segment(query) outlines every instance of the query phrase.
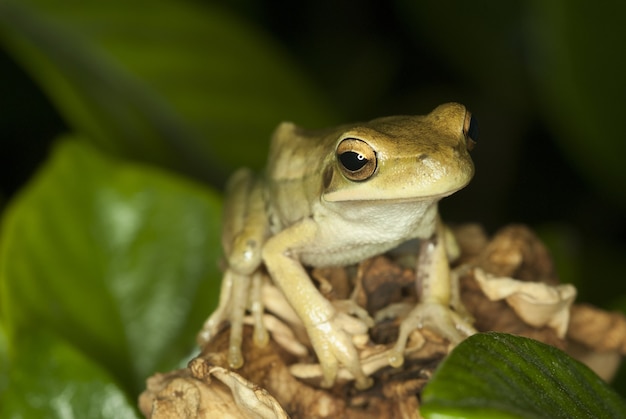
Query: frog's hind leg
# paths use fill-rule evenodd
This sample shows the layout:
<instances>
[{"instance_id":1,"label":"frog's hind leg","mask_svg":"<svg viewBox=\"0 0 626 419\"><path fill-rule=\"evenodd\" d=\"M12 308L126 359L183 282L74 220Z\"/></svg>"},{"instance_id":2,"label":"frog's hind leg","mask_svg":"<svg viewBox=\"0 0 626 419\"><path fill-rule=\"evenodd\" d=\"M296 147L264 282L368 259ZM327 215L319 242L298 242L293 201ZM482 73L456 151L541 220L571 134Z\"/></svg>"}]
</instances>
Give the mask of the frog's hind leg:
<instances>
[{"instance_id":1,"label":"frog's hind leg","mask_svg":"<svg viewBox=\"0 0 626 419\"><path fill-rule=\"evenodd\" d=\"M233 280L233 276L230 270L227 270L224 275L222 281L218 306L214 312L208 317L204 324L202 329L197 336L197 343L202 346L215 337L229 317L229 311L231 307Z\"/></svg>"},{"instance_id":2,"label":"frog's hind leg","mask_svg":"<svg viewBox=\"0 0 626 419\"><path fill-rule=\"evenodd\" d=\"M269 336L263 320L265 308L262 297L263 275L258 269L253 275L252 280L250 296L250 309L254 323L254 334L253 339L255 344L260 347L265 346L269 341Z\"/></svg>"},{"instance_id":3,"label":"frog's hind leg","mask_svg":"<svg viewBox=\"0 0 626 419\"><path fill-rule=\"evenodd\" d=\"M252 276L239 274L229 269L225 273L220 294L220 300L217 308L206 321L197 339L200 345L205 344L215 337L226 323L230 323L230 333L228 353L228 361L231 368L240 368L244 361L241 349L243 334L244 319L246 311L249 307L254 319L254 343L259 346L265 345L269 340L269 336L263 322L262 318L264 311L264 307L261 297L262 274L255 272Z\"/></svg>"},{"instance_id":4,"label":"frog's hind leg","mask_svg":"<svg viewBox=\"0 0 626 419\"><path fill-rule=\"evenodd\" d=\"M389 361L391 365L396 367L402 365L404 352L409 335L413 330L426 328L449 340L452 345L457 345L461 340L477 332L471 324L472 320L460 301L459 280L450 270L447 250L450 246L445 242L451 239L451 235L446 235L445 226L438 220L435 234L430 239L422 241L416 271L416 284L419 297L419 302L401 322L398 340L389 355Z\"/></svg>"},{"instance_id":5,"label":"frog's hind leg","mask_svg":"<svg viewBox=\"0 0 626 419\"><path fill-rule=\"evenodd\" d=\"M244 318L248 300L248 295L251 279L250 275L239 275L233 274L234 284L232 290L232 297L230 313L230 336L228 354L228 360L230 367L236 369L241 367L244 361L241 349L243 334L243 328Z\"/></svg>"},{"instance_id":6,"label":"frog's hind leg","mask_svg":"<svg viewBox=\"0 0 626 419\"><path fill-rule=\"evenodd\" d=\"M248 169L241 169L232 176L227 185L227 198L224 205L224 219L222 235L222 242L228 266L224 275L218 307L206 322L198 340L202 343L206 342L215 335L226 321L230 322L230 338L228 360L231 368L240 368L243 364L241 346L243 335L243 326L246 309L250 306L255 322L255 343L263 344L268 340L266 331L262 323L263 306L260 292L261 280L260 276L261 250L269 234L267 216L263 194L263 185Z\"/></svg>"}]
</instances>

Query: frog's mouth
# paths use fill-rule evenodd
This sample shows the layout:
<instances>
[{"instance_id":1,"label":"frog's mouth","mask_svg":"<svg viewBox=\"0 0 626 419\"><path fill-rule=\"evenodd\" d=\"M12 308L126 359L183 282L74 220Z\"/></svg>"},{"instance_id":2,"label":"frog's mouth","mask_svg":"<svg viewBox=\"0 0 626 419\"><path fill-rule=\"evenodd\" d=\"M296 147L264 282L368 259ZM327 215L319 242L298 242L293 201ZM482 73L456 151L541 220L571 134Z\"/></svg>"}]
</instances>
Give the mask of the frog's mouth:
<instances>
[{"instance_id":1,"label":"frog's mouth","mask_svg":"<svg viewBox=\"0 0 626 419\"><path fill-rule=\"evenodd\" d=\"M379 201L384 201L389 203L394 202L436 202L464 188L470 182L468 180L461 185L450 188L438 193L429 193L426 190L424 194L417 194L411 188L399 189L393 191L385 190L379 190L372 188L350 188L327 192L322 195L322 199L327 202L368 201L374 202Z\"/></svg>"}]
</instances>

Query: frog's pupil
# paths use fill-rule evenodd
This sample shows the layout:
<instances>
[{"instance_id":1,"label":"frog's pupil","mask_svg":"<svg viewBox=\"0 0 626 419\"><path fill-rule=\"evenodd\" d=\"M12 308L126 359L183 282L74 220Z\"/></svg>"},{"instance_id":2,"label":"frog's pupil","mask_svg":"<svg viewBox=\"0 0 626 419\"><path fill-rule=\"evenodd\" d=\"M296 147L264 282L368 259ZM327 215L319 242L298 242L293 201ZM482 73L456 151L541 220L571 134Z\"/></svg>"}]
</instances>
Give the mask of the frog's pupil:
<instances>
[{"instance_id":1,"label":"frog's pupil","mask_svg":"<svg viewBox=\"0 0 626 419\"><path fill-rule=\"evenodd\" d=\"M474 141L478 141L479 130L478 126L478 122L476 118L472 115L470 118L470 122L467 134L469 138L470 138Z\"/></svg>"},{"instance_id":2,"label":"frog's pupil","mask_svg":"<svg viewBox=\"0 0 626 419\"><path fill-rule=\"evenodd\" d=\"M351 151L349 151L341 154L339 157L342 164L347 170L352 171L356 171L362 168L366 165L368 161L365 156L359 153Z\"/></svg>"}]
</instances>

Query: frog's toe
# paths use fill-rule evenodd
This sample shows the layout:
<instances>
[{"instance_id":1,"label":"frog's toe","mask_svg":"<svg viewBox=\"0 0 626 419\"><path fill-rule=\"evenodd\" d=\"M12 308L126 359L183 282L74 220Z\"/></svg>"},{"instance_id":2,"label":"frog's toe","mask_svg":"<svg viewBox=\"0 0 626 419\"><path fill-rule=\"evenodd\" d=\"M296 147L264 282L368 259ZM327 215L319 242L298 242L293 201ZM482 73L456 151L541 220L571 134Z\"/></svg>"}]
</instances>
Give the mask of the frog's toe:
<instances>
[{"instance_id":1,"label":"frog's toe","mask_svg":"<svg viewBox=\"0 0 626 419\"><path fill-rule=\"evenodd\" d=\"M338 370L338 360L332 355L331 351L325 350L317 353L318 358L322 371L322 380L320 384L321 388L331 388L334 384L337 376Z\"/></svg>"},{"instance_id":2,"label":"frog's toe","mask_svg":"<svg viewBox=\"0 0 626 419\"><path fill-rule=\"evenodd\" d=\"M365 309L357 304L354 300L347 299L345 300L334 300L332 303L338 313L356 317L357 320L351 330L344 326L345 330L352 334L366 333L368 328L374 327L374 321Z\"/></svg>"},{"instance_id":3,"label":"frog's toe","mask_svg":"<svg viewBox=\"0 0 626 419\"><path fill-rule=\"evenodd\" d=\"M364 374L359 365L359 369L352 374L355 376L355 387L359 390L364 390L370 388L373 384L374 380L370 377L369 377Z\"/></svg>"},{"instance_id":4,"label":"frog's toe","mask_svg":"<svg viewBox=\"0 0 626 419\"><path fill-rule=\"evenodd\" d=\"M373 379L367 376L363 371L360 363L358 357L350 359L343 359L341 363L344 365L347 370L351 373L355 380L355 387L360 390L363 390L369 388L373 385ZM323 379L320 385L323 388L331 388L334 384L337 376L338 368L340 361L334 356L331 354L321 363Z\"/></svg>"},{"instance_id":5,"label":"frog's toe","mask_svg":"<svg viewBox=\"0 0 626 419\"><path fill-rule=\"evenodd\" d=\"M201 331L198 334L196 338L198 344L201 346L207 343L217 335L225 321L221 312L216 311L206 320Z\"/></svg>"},{"instance_id":6,"label":"frog's toe","mask_svg":"<svg viewBox=\"0 0 626 419\"><path fill-rule=\"evenodd\" d=\"M229 366L233 369L237 369L243 366L244 361L240 345L234 345L230 344L228 351L228 360Z\"/></svg>"},{"instance_id":7,"label":"frog's toe","mask_svg":"<svg viewBox=\"0 0 626 419\"><path fill-rule=\"evenodd\" d=\"M361 365L359 355L352 340L352 335L345 330L344 319L350 317L344 313L340 313L328 320L314 326L307 327L307 331L321 367L323 379L321 386L328 389L334 385L340 365L344 366L353 376L356 381L356 387L360 389L364 389L372 386L372 380L364 372ZM352 318L353 322L359 320Z\"/></svg>"},{"instance_id":8,"label":"frog's toe","mask_svg":"<svg viewBox=\"0 0 626 419\"><path fill-rule=\"evenodd\" d=\"M262 318L258 321L259 322L255 321L253 340L254 344L258 347L264 347L268 344L269 340L269 334L263 322Z\"/></svg>"},{"instance_id":9,"label":"frog's toe","mask_svg":"<svg viewBox=\"0 0 626 419\"><path fill-rule=\"evenodd\" d=\"M254 324L253 342L259 347L264 347L269 341L269 335L264 323L263 317L265 310L262 295L262 284L263 280L261 275L257 272L252 279L252 289L250 297L250 308Z\"/></svg>"}]
</instances>

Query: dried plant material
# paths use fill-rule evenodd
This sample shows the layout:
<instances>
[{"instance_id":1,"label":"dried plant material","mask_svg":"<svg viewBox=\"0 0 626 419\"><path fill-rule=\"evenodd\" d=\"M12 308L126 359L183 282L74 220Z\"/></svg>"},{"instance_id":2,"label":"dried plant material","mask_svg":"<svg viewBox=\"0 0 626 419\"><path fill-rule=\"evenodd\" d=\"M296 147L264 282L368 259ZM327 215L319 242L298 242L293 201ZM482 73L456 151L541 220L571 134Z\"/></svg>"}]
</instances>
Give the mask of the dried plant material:
<instances>
[{"instance_id":1,"label":"dried plant material","mask_svg":"<svg viewBox=\"0 0 626 419\"><path fill-rule=\"evenodd\" d=\"M256 396L262 387L274 397L291 417L348 418L419 418L417 399L414 395L424 386L438 362L447 352L446 344L435 338L426 351L418 351L430 358L415 362L412 355L408 357L407 366L404 370L393 370L386 368L383 379L375 387L363 392L355 391L351 383L347 381L340 383L331 390L321 390L315 384L318 378L298 379L289 372L288 364L292 364L294 358L285 353L282 348L273 342L263 348L257 348L252 345L252 329L247 326L244 330L244 353L249 354L243 367L236 372L236 376L245 377L245 386L250 389L241 393L251 398L250 391ZM173 418L244 417L237 396L228 393L229 388L209 371L228 371L226 354L228 343L228 333L219 333L205 348L202 354L190 362L189 367L164 375L158 374L148 380L148 387L141 397L140 405L144 416L152 418ZM182 382L194 390L175 394L170 388L181 388ZM169 400L167 411L161 407L165 398ZM370 348L372 357L377 357L377 349ZM156 410L158 406L159 416L155 416ZM255 383L251 388L248 383Z\"/></svg>"},{"instance_id":2,"label":"dried plant material","mask_svg":"<svg viewBox=\"0 0 626 419\"><path fill-rule=\"evenodd\" d=\"M460 256L461 259L469 260L474 259L482 252L488 244L488 238L485 231L481 225L473 223L469 223L458 226L455 226L453 230L452 230L458 246L459 246Z\"/></svg>"},{"instance_id":3,"label":"dried plant material","mask_svg":"<svg viewBox=\"0 0 626 419\"><path fill-rule=\"evenodd\" d=\"M359 266L359 278L361 292L357 301L366 308L370 313L374 313L394 303L401 302L405 296L408 296L407 288L414 289L415 279L415 272L410 269L404 268L392 262L389 258L383 256L379 256L362 262Z\"/></svg>"},{"instance_id":4,"label":"dried plant material","mask_svg":"<svg viewBox=\"0 0 626 419\"><path fill-rule=\"evenodd\" d=\"M201 358L196 358L190 363L189 368L195 378L207 381L214 377L229 388L236 404L239 409L245 417L264 419L286 419L288 416L276 400L264 389L250 382L234 372L221 367L207 365L205 361Z\"/></svg>"},{"instance_id":5,"label":"dried plant material","mask_svg":"<svg viewBox=\"0 0 626 419\"><path fill-rule=\"evenodd\" d=\"M523 281L542 282L555 285L559 282L551 259L547 249L531 230L521 225L510 225L497 232L480 252L474 246L467 250L462 247L461 262L474 266L480 267L492 275L499 277L508 277ZM470 235L474 243L482 241L478 238L479 230L466 228L458 231L457 235L460 246L464 246L470 241L465 235Z\"/></svg>"},{"instance_id":6,"label":"dried plant material","mask_svg":"<svg viewBox=\"0 0 626 419\"><path fill-rule=\"evenodd\" d=\"M525 282L506 277L495 277L486 273L481 268L476 268L473 275L486 296L493 301L505 299L519 317L529 325L539 328L545 326L553 328L557 333L558 337L563 338L568 328L570 313L570 308L576 296L576 290L574 286L567 284L554 286L538 282Z\"/></svg>"},{"instance_id":7,"label":"dried plant material","mask_svg":"<svg viewBox=\"0 0 626 419\"><path fill-rule=\"evenodd\" d=\"M167 374L157 374L148 379L147 389L140 397L140 408L143 414L154 419L167 418L216 418L285 419L289 417L279 403L264 389L230 370L221 367L208 364L203 358L199 357L190 362L188 369L180 370Z\"/></svg>"},{"instance_id":8,"label":"dried plant material","mask_svg":"<svg viewBox=\"0 0 626 419\"><path fill-rule=\"evenodd\" d=\"M350 372L340 368L337 384L329 390L319 388L322 375L301 322L280 292L267 278L263 279L261 290L266 313L262 319L271 337L269 344L260 348L254 345L252 327L244 327L243 345L244 365L234 373L229 369L227 360L228 330L223 330L202 348L202 352L187 368L163 375L157 374L148 380L148 387L140 399L141 411L148 417L243 417L241 412L259 409L261 417L278 417L274 401L291 417L348 418L420 418L419 407L420 393L435 369L452 347L449 342L427 329L413 330L408 341L404 365L398 369L389 366L389 351L395 343L402 316L417 303L414 271L387 256L379 256L362 262L356 267L312 270L311 274L320 289L342 316L369 319L370 331L354 330L353 342L358 349L364 370L375 379L375 386L365 391L355 390ZM459 281L462 303L475 320L474 325L479 332L493 330L526 336L561 348L586 363L605 379L609 379L618 367L622 355L626 354L626 319L620 314L605 312L586 305L571 305L576 291L570 285L559 285L552 262L545 247L531 231L522 226L510 226L498 231L490 241L480 227L474 224L453 229L462 254L453 269ZM255 324L250 316L245 324Z\"/></svg>"},{"instance_id":9,"label":"dried plant material","mask_svg":"<svg viewBox=\"0 0 626 419\"><path fill-rule=\"evenodd\" d=\"M571 355L587 365L606 381L610 381L615 374L622 360L622 356L626 355L626 317L622 314L617 312L609 313L586 304L578 304L573 307L571 313L570 327L567 334L568 339L571 343L568 350Z\"/></svg>"},{"instance_id":10,"label":"dried plant material","mask_svg":"<svg viewBox=\"0 0 626 419\"><path fill-rule=\"evenodd\" d=\"M615 312L611 313L598 309L587 304L578 304L573 307L571 314L571 326L568 332L568 338L589 347L593 347L598 351L615 351L621 354L626 354L626 318L623 314Z\"/></svg>"},{"instance_id":11,"label":"dried plant material","mask_svg":"<svg viewBox=\"0 0 626 419\"><path fill-rule=\"evenodd\" d=\"M179 370L168 374L157 374L149 378L147 384L147 389L140 397L139 406L142 413L147 417L154 419L183 418L196 418L200 419L217 417L231 419L246 417L234 402L232 393L228 387L209 381L199 380L192 377L190 370Z\"/></svg>"}]
</instances>

